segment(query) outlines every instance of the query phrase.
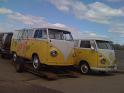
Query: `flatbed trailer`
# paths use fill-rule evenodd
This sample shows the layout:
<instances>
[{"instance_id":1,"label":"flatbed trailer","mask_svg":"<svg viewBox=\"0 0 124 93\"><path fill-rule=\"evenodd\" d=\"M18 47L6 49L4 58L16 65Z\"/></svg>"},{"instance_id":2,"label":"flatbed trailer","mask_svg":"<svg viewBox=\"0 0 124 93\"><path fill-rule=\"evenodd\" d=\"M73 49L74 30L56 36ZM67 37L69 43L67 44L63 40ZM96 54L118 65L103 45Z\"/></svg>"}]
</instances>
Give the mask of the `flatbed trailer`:
<instances>
[{"instance_id":1,"label":"flatbed trailer","mask_svg":"<svg viewBox=\"0 0 124 93\"><path fill-rule=\"evenodd\" d=\"M61 68L58 68L54 67L44 66L39 70L35 70L32 65L30 61L25 61L24 63L24 60L20 59L19 58L18 62L15 62L17 63L13 65L16 67L18 67L19 66L23 68L23 71L25 71L33 74L48 80L55 80L63 78L79 78L80 77L80 73L76 72L78 71L73 68L72 67L68 68L63 68L65 67ZM23 64L20 64L21 63Z\"/></svg>"},{"instance_id":2,"label":"flatbed trailer","mask_svg":"<svg viewBox=\"0 0 124 93\"><path fill-rule=\"evenodd\" d=\"M56 80L62 78L76 78L80 77L80 74L77 72L73 71L69 69L60 68L56 68L46 67L48 68L45 67L38 71L33 69L32 65L30 64L26 64L24 65L25 71L26 71L38 76L44 78L48 80Z\"/></svg>"}]
</instances>

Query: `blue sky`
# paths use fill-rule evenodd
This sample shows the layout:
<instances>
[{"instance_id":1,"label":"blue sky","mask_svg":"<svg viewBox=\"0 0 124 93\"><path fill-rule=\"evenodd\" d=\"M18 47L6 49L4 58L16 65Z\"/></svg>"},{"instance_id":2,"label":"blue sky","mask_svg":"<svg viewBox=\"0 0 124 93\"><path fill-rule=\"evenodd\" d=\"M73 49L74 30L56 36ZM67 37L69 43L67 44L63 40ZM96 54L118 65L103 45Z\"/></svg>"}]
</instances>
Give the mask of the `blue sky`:
<instances>
[{"instance_id":1,"label":"blue sky","mask_svg":"<svg viewBox=\"0 0 124 93\"><path fill-rule=\"evenodd\" d=\"M28 27L33 27L40 26L46 24L48 24L63 27L68 27L73 28L81 33L86 33L92 35L105 36L110 38L116 43L124 44L124 0L0 0L0 30L1 32L8 31L13 31L14 29L18 29Z\"/></svg>"}]
</instances>

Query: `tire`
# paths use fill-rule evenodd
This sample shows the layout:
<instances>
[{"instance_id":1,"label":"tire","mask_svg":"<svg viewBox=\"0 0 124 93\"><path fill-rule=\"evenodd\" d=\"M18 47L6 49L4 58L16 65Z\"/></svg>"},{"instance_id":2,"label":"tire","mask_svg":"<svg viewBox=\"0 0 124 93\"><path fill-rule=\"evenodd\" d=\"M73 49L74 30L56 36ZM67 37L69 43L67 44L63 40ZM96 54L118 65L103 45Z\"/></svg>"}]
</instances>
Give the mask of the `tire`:
<instances>
[{"instance_id":1,"label":"tire","mask_svg":"<svg viewBox=\"0 0 124 93\"><path fill-rule=\"evenodd\" d=\"M80 69L81 74L89 74L90 73L90 69L89 65L85 62L81 62L83 63L80 63L79 69Z\"/></svg>"},{"instance_id":2,"label":"tire","mask_svg":"<svg viewBox=\"0 0 124 93\"><path fill-rule=\"evenodd\" d=\"M41 66L41 64L38 56L37 55L33 55L32 60L32 62L34 70L40 70Z\"/></svg>"},{"instance_id":3,"label":"tire","mask_svg":"<svg viewBox=\"0 0 124 93\"><path fill-rule=\"evenodd\" d=\"M16 62L18 58L16 53L13 53L12 56L12 62L15 63Z\"/></svg>"},{"instance_id":4,"label":"tire","mask_svg":"<svg viewBox=\"0 0 124 93\"><path fill-rule=\"evenodd\" d=\"M12 59L16 72L21 73L24 71L24 65L21 59L21 58L18 57L16 53L13 53L13 59Z\"/></svg>"}]
</instances>

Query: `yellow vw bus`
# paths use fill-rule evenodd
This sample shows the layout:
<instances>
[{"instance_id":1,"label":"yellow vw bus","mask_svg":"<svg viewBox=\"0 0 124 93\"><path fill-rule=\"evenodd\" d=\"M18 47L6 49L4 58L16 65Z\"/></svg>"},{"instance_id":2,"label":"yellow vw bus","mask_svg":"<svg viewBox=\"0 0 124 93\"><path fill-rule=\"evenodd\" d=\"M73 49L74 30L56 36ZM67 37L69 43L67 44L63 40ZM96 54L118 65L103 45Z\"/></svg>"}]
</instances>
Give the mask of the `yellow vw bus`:
<instances>
[{"instance_id":1,"label":"yellow vw bus","mask_svg":"<svg viewBox=\"0 0 124 93\"><path fill-rule=\"evenodd\" d=\"M113 47L112 48L112 43L109 39L100 37L92 37L85 36L81 39L79 39L75 40L75 44L76 60L76 65L79 65L79 68L82 74L86 74L90 72L91 70L103 72L114 71L117 69L116 61L115 57L115 53Z\"/></svg>"},{"instance_id":2,"label":"yellow vw bus","mask_svg":"<svg viewBox=\"0 0 124 93\"><path fill-rule=\"evenodd\" d=\"M39 69L42 64L48 65L59 66L70 66L74 64L74 41L70 31L67 30L62 28L56 27L45 27L41 28L25 29L15 31L13 36L12 39L11 47L11 51L13 55L13 61L15 62L17 61L17 57L20 57L26 59L31 60L33 65L34 69Z\"/></svg>"}]
</instances>

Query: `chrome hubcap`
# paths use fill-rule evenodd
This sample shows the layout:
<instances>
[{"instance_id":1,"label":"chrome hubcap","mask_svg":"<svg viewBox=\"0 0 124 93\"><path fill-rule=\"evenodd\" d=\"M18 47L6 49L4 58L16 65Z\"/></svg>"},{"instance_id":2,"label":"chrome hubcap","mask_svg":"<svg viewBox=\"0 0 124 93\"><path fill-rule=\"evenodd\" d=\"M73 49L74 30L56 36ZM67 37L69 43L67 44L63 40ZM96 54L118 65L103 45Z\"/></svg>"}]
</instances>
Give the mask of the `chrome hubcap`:
<instances>
[{"instance_id":1,"label":"chrome hubcap","mask_svg":"<svg viewBox=\"0 0 124 93\"><path fill-rule=\"evenodd\" d=\"M88 69L87 64L86 66L85 64L81 66L81 72L85 74L88 73L89 67Z\"/></svg>"},{"instance_id":2,"label":"chrome hubcap","mask_svg":"<svg viewBox=\"0 0 124 93\"><path fill-rule=\"evenodd\" d=\"M17 58L17 55L15 54L13 54L13 61L15 62Z\"/></svg>"},{"instance_id":3,"label":"chrome hubcap","mask_svg":"<svg viewBox=\"0 0 124 93\"><path fill-rule=\"evenodd\" d=\"M39 60L35 57L33 59L33 66L36 70L38 68L39 64Z\"/></svg>"}]
</instances>

